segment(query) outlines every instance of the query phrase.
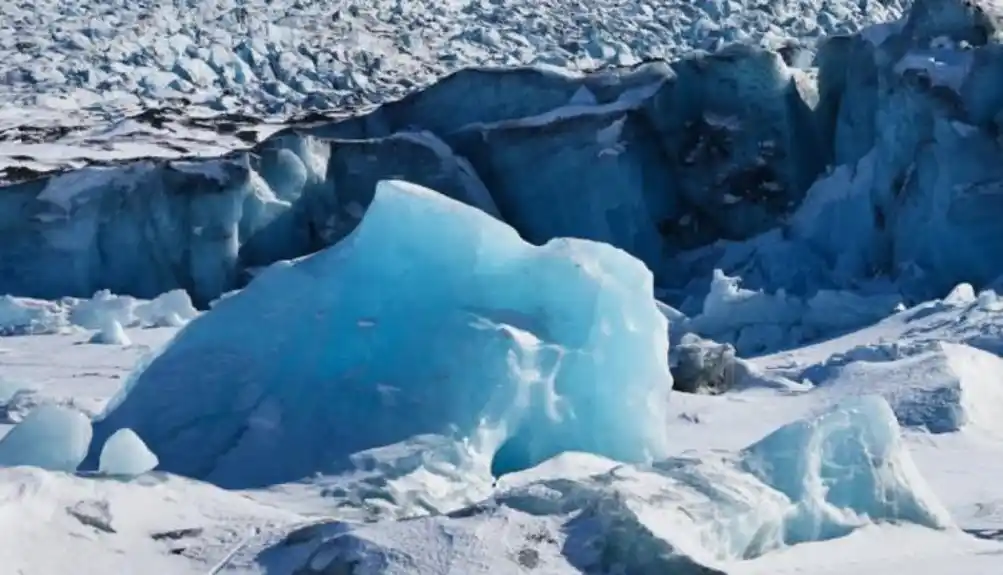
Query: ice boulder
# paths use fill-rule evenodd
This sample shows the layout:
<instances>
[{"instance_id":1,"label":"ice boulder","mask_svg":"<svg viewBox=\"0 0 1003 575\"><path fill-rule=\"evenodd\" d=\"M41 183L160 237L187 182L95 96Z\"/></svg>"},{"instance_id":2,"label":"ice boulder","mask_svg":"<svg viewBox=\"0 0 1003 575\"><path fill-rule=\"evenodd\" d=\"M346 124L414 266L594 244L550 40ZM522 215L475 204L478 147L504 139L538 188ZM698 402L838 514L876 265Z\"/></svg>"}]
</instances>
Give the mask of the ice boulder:
<instances>
[{"instance_id":1,"label":"ice boulder","mask_svg":"<svg viewBox=\"0 0 1003 575\"><path fill-rule=\"evenodd\" d=\"M6 467L21 466L33 466L55 471L74 472L86 457L92 436L92 428L90 419L78 411L58 406L46 405L35 409L0 440L0 466Z\"/></svg>"},{"instance_id":2,"label":"ice boulder","mask_svg":"<svg viewBox=\"0 0 1003 575\"><path fill-rule=\"evenodd\" d=\"M671 372L673 376L674 389L685 392L718 394L729 390L735 383L737 361L734 347L729 344L721 344L700 338L694 334L685 334L681 339L680 343L674 346L670 355Z\"/></svg>"},{"instance_id":3,"label":"ice boulder","mask_svg":"<svg viewBox=\"0 0 1003 575\"><path fill-rule=\"evenodd\" d=\"M813 419L803 420L781 428L747 449L743 455L743 467L788 498L792 504L785 514L781 532L783 541L788 544L824 540L842 536L872 521L908 522L935 528L943 528L952 524L949 514L932 493L920 475L902 442L900 428L890 404L879 396L863 396L845 401Z\"/></svg>"},{"instance_id":4,"label":"ice boulder","mask_svg":"<svg viewBox=\"0 0 1003 575\"><path fill-rule=\"evenodd\" d=\"M243 291L219 301L212 310L191 322L137 377L122 401L96 427L97 444L123 426L134 429L160 458L160 469L206 479L228 487L260 486L346 468L351 454L425 434L445 434L464 444L471 464L502 473L525 468L566 450L591 452L626 461L643 461L666 454L665 414L672 383L667 364L667 325L653 298L653 276L640 262L610 245L562 238L538 247L524 242L515 231L485 213L424 188L403 182L381 182L362 222L347 238L320 253L267 268Z\"/></svg>"},{"instance_id":5,"label":"ice boulder","mask_svg":"<svg viewBox=\"0 0 1003 575\"><path fill-rule=\"evenodd\" d=\"M97 344L116 345L130 345L131 341L120 323L116 319L108 318L97 332L89 339L89 343Z\"/></svg>"},{"instance_id":6,"label":"ice boulder","mask_svg":"<svg viewBox=\"0 0 1003 575\"><path fill-rule=\"evenodd\" d=\"M119 429L105 443L101 451L99 461L99 471L104 474L113 475L133 476L142 474L155 468L158 463L158 458L149 449L138 435L130 429Z\"/></svg>"}]
</instances>

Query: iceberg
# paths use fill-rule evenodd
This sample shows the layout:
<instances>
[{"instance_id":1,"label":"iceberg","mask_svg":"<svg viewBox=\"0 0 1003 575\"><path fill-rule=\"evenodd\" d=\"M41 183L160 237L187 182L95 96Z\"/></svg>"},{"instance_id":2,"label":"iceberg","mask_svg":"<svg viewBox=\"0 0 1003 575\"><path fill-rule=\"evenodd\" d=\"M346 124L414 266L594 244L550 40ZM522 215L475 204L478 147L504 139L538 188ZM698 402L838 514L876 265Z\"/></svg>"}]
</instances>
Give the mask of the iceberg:
<instances>
[{"instance_id":1,"label":"iceberg","mask_svg":"<svg viewBox=\"0 0 1003 575\"><path fill-rule=\"evenodd\" d=\"M158 458L149 449L138 435L130 429L120 429L110 436L102 448L99 460L99 472L108 475L131 476L141 475L155 468L158 463Z\"/></svg>"},{"instance_id":2,"label":"iceberg","mask_svg":"<svg viewBox=\"0 0 1003 575\"><path fill-rule=\"evenodd\" d=\"M0 441L0 467L32 466L55 471L74 472L86 457L92 436L92 428L90 418L78 411L58 406L42 405L33 410L5 436Z\"/></svg>"},{"instance_id":3,"label":"iceberg","mask_svg":"<svg viewBox=\"0 0 1003 575\"><path fill-rule=\"evenodd\" d=\"M415 184L386 180L378 184L373 202L359 226L339 243L311 256L269 266L243 291L218 301L212 310L190 322L156 359L134 376L123 398L95 425L95 446L120 428L133 428L160 458L160 468L234 488L267 485L347 468L354 453L428 434L448 435L465 447L466 465L501 474L523 469L567 450L591 452L624 461L642 462L666 455L665 418L672 383L667 364L667 325L653 297L653 276L640 261L613 247L584 240L558 239L539 247L524 242L513 229L485 213Z\"/></svg>"}]
</instances>

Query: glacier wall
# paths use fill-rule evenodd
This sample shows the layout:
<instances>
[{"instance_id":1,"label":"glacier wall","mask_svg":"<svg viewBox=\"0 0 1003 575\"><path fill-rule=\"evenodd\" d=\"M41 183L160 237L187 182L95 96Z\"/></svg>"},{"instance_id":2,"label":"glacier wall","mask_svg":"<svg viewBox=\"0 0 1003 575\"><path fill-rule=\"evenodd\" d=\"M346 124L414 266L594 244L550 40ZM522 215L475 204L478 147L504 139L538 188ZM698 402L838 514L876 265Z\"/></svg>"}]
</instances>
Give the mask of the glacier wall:
<instances>
[{"instance_id":1,"label":"glacier wall","mask_svg":"<svg viewBox=\"0 0 1003 575\"><path fill-rule=\"evenodd\" d=\"M793 69L776 53L740 44L670 62L650 61L633 67L578 74L534 68L461 70L428 88L356 117L293 126L250 150L212 161L144 162L110 168L93 168L0 189L0 292L37 297L88 296L99 288L145 297L176 288L186 289L200 306L245 282L257 267L318 251L346 236L362 218L378 179L399 178L429 186L511 224L526 240L539 245L554 237L575 237L611 243L640 258L654 273L661 295L689 315L696 315L717 269L752 289L809 300L821 291L897 294L913 300L940 296L962 281L980 288L996 279L1003 241L997 219L1002 178L998 137L1003 99L996 8L988 1L918 0L905 18L820 44L812 70Z\"/></svg>"},{"instance_id":2,"label":"glacier wall","mask_svg":"<svg viewBox=\"0 0 1003 575\"><path fill-rule=\"evenodd\" d=\"M249 271L277 260L308 254L334 243L353 229L370 203L375 183L382 178L400 178L433 188L508 222L525 238L539 245L554 237L576 237L612 243L641 258L663 282L673 278L672 255L723 237L740 240L773 227L791 205L795 205L822 165L817 146L800 145L814 138L808 84L775 53L736 45L717 54L699 54L675 63L651 62L631 68L576 75L533 69L463 70L427 89L350 120L292 127L248 151L222 159L185 162L143 162L117 167L98 167L3 188L0 236L10 239L0 249L0 291L35 297L86 296L101 288L147 298L175 287L186 289L200 305L245 282Z\"/></svg>"}]
</instances>

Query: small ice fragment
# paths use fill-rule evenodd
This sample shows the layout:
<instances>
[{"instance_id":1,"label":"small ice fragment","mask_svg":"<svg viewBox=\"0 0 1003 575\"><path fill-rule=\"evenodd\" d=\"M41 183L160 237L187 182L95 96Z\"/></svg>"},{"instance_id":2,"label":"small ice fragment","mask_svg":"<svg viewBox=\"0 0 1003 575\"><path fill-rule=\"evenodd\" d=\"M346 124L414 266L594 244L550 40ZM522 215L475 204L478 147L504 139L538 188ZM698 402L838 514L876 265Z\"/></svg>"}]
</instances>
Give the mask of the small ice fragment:
<instances>
[{"instance_id":1,"label":"small ice fragment","mask_svg":"<svg viewBox=\"0 0 1003 575\"><path fill-rule=\"evenodd\" d=\"M102 329L94 334L90 339L88 343L98 344L125 345L130 345L131 341L125 332L122 326L117 320L109 319Z\"/></svg>"},{"instance_id":2,"label":"small ice fragment","mask_svg":"<svg viewBox=\"0 0 1003 575\"><path fill-rule=\"evenodd\" d=\"M976 297L974 289L972 285L968 283L960 283L944 298L943 303L947 305L958 307L964 307L970 305L976 301Z\"/></svg>"},{"instance_id":3,"label":"small ice fragment","mask_svg":"<svg viewBox=\"0 0 1003 575\"><path fill-rule=\"evenodd\" d=\"M157 456L150 450L136 433L127 427L117 430L105 443L99 457L99 470L102 474L132 476L140 475L154 469L159 463Z\"/></svg>"}]
</instances>

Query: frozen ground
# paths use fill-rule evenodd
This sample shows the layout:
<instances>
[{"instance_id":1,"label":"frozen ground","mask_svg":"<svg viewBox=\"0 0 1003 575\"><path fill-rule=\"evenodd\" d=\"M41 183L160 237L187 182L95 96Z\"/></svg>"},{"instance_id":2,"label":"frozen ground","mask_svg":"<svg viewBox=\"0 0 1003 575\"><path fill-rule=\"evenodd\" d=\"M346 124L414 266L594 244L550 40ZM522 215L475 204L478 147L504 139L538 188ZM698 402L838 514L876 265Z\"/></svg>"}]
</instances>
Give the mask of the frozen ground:
<instances>
[{"instance_id":1,"label":"frozen ground","mask_svg":"<svg viewBox=\"0 0 1003 575\"><path fill-rule=\"evenodd\" d=\"M710 49L737 39L776 47L792 39L809 43L824 34L856 30L865 25L899 17L906 0L863 0L851 2L808 0L599 1L585 3L567 0L446 1L195 0L90 2L77 0L8 1L0 15L0 160L0 181L40 170L76 166L86 159L108 160L112 157L210 155L247 143L253 134L234 135L268 119L335 109L343 111L394 98L465 66L537 64L588 70L606 64L630 65L644 59L674 57L694 48ZM237 117L192 126L192 119L226 112Z\"/></svg>"}]
</instances>

